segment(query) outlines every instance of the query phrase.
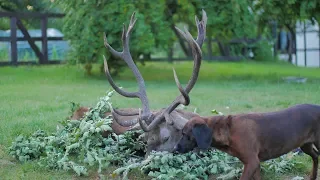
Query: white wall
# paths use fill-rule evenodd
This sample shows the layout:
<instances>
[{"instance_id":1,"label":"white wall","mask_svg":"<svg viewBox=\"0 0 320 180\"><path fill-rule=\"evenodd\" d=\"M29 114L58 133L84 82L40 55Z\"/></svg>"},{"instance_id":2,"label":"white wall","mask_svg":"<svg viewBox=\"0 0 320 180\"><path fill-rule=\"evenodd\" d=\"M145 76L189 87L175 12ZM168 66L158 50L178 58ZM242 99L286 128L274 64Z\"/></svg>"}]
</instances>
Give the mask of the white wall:
<instances>
[{"instance_id":1,"label":"white wall","mask_svg":"<svg viewBox=\"0 0 320 180\"><path fill-rule=\"evenodd\" d=\"M312 51L308 50L310 51L306 51L306 57L307 55L306 62L306 66L309 67L320 67L320 50ZM306 49L315 48L319 49L320 48L319 39L319 34L316 32L306 32ZM296 26L296 48L299 49L303 49L305 48L304 39L304 34L302 33L298 33L303 31L303 23L297 23ZM297 64L299 66L305 66L305 52L303 51L298 51L297 49L297 56L296 58L293 58L293 64L296 64L296 59L297 58ZM317 31L319 31L319 25L317 24L313 25L309 22L307 22L306 25L306 31L312 30Z\"/></svg>"}]
</instances>

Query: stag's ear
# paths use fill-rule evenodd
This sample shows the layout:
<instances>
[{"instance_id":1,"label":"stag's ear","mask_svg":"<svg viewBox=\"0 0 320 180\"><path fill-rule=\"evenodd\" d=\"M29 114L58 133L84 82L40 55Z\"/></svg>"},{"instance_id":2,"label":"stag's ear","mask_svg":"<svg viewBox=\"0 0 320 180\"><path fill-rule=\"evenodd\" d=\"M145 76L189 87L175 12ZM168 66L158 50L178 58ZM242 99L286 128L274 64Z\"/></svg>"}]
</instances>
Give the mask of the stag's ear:
<instances>
[{"instance_id":1,"label":"stag's ear","mask_svg":"<svg viewBox=\"0 0 320 180\"><path fill-rule=\"evenodd\" d=\"M197 144L197 146L201 149L208 149L210 147L212 140L212 138L213 130L210 128L205 124L196 124L192 129L192 133L196 140Z\"/></svg>"}]
</instances>

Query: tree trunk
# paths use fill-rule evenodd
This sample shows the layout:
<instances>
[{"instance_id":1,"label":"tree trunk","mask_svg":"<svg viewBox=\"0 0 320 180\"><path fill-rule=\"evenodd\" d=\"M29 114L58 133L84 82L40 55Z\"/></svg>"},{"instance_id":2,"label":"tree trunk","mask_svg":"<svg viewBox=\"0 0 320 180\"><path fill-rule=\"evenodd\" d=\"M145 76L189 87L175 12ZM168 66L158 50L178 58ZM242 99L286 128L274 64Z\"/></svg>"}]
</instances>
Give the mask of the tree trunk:
<instances>
[{"instance_id":1,"label":"tree trunk","mask_svg":"<svg viewBox=\"0 0 320 180\"><path fill-rule=\"evenodd\" d=\"M85 71L87 75L92 75L92 64L89 62L85 64L84 67Z\"/></svg>"},{"instance_id":2,"label":"tree trunk","mask_svg":"<svg viewBox=\"0 0 320 180\"><path fill-rule=\"evenodd\" d=\"M168 62L171 63L173 62L173 48L171 45L168 50Z\"/></svg>"},{"instance_id":3,"label":"tree trunk","mask_svg":"<svg viewBox=\"0 0 320 180\"><path fill-rule=\"evenodd\" d=\"M230 56L230 53L229 46L224 44L220 41L218 39L218 44L221 56Z\"/></svg>"},{"instance_id":4,"label":"tree trunk","mask_svg":"<svg viewBox=\"0 0 320 180\"><path fill-rule=\"evenodd\" d=\"M289 57L288 60L291 64L292 62L292 56L295 45L295 29L290 24L286 24L286 26L288 29L290 33L289 42L288 53Z\"/></svg>"},{"instance_id":5,"label":"tree trunk","mask_svg":"<svg viewBox=\"0 0 320 180\"><path fill-rule=\"evenodd\" d=\"M211 61L212 57L212 38L213 37L209 36L207 38L208 47L207 45L208 50L207 48L208 52L207 51L208 55L207 53L208 59L210 59Z\"/></svg>"},{"instance_id":6,"label":"tree trunk","mask_svg":"<svg viewBox=\"0 0 320 180\"><path fill-rule=\"evenodd\" d=\"M143 57L140 61L140 62L144 67L145 65L145 61L151 60L151 53L143 53Z\"/></svg>"}]
</instances>

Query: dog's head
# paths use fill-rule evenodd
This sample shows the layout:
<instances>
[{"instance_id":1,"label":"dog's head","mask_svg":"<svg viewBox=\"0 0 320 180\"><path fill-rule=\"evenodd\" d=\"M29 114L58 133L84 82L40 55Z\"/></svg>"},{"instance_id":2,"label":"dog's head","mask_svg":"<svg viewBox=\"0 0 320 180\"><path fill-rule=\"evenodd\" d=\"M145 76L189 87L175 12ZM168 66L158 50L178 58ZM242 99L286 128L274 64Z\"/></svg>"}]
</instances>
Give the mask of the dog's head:
<instances>
[{"instance_id":1,"label":"dog's head","mask_svg":"<svg viewBox=\"0 0 320 180\"><path fill-rule=\"evenodd\" d=\"M206 119L199 117L195 117L188 121L184 127L182 131L182 137L176 146L174 150L180 153L185 153L197 148L201 150L207 150L211 145L216 146L224 146L229 145L229 136L232 116L214 116Z\"/></svg>"},{"instance_id":2,"label":"dog's head","mask_svg":"<svg viewBox=\"0 0 320 180\"><path fill-rule=\"evenodd\" d=\"M210 146L212 141L213 129L209 128L205 120L200 117L196 117L191 119L191 120L187 122L182 131L182 137L178 143L175 148L176 151L180 153L185 153L190 151L197 147L202 150L208 149Z\"/></svg>"}]
</instances>

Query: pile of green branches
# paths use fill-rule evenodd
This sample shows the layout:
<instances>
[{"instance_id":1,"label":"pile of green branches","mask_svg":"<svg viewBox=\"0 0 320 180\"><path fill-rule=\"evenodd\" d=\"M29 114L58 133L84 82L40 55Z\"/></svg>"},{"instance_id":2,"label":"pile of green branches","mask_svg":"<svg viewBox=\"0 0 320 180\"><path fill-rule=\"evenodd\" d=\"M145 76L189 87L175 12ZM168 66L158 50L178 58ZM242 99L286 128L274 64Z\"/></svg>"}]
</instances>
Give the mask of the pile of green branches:
<instances>
[{"instance_id":1,"label":"pile of green branches","mask_svg":"<svg viewBox=\"0 0 320 180\"><path fill-rule=\"evenodd\" d=\"M83 119L79 121L75 120L66 120L62 121L60 126L57 126L56 132L49 134L42 130L38 130L30 136L25 136L21 135L16 138L9 150L10 154L20 161L39 160L40 165L51 169L66 170L73 170L79 175L88 175L87 167L89 166L98 165L98 172L101 173L103 168L107 167L111 163L122 164L137 150L145 147L141 139L138 143L133 143L132 138L135 132L129 132L123 135L116 136L111 130L112 117L104 117L104 113L109 111L110 98L114 91L110 91L105 97L101 98L97 105L88 112ZM107 138L103 138L101 132L103 131L109 131L111 135Z\"/></svg>"},{"instance_id":2,"label":"pile of green branches","mask_svg":"<svg viewBox=\"0 0 320 180\"><path fill-rule=\"evenodd\" d=\"M241 164L239 160L224 153L220 151L212 150L201 152L191 152L184 154L176 154L165 152L153 152L144 160L140 162L135 163L131 163L126 166L121 167L114 171L114 174L123 174L123 178L125 178L130 170L135 168L139 168L142 172L155 179L167 180L182 179L190 180L199 179L208 179L210 175L217 175L217 179L231 179L239 176L241 171Z\"/></svg>"},{"instance_id":3,"label":"pile of green branches","mask_svg":"<svg viewBox=\"0 0 320 180\"><path fill-rule=\"evenodd\" d=\"M48 133L42 130L38 130L29 136L21 135L16 138L9 150L9 153L18 160L22 162L36 160L40 166L56 170L71 170L79 175L88 175L88 167L96 167L100 177L103 177L103 171L110 165L120 167L113 172L112 177L120 176L124 179L128 179L127 175L131 169L138 169L149 176L158 179L174 179L178 178L189 179L207 179L211 175L216 175L218 179L228 179L240 176L242 165L237 158L232 157L220 151L212 150L197 153L191 152L184 154L176 154L165 152L152 152L146 159L144 158L146 145L143 139L143 131L130 131L120 135L113 134L111 128L112 118L109 116L105 117L104 114L110 111L112 91L109 91L106 96L101 98L97 105L88 112L82 120L63 120L54 133ZM269 170L282 172L292 167L295 163L289 159L280 159L280 167L279 161L271 161L265 165L265 169ZM109 137L103 138L101 132L106 131L110 133Z\"/></svg>"}]
</instances>

